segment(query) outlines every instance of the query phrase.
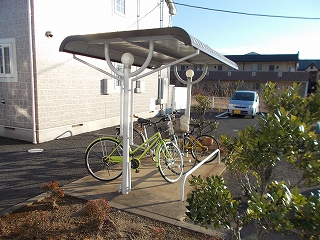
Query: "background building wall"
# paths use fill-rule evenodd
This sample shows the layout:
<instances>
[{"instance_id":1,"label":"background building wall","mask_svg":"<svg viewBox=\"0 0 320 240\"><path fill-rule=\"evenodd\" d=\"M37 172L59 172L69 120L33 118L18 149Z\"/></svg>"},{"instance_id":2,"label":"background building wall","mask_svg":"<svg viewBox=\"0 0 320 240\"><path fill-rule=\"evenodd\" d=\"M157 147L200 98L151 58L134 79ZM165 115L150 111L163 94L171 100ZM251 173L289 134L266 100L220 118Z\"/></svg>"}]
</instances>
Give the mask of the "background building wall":
<instances>
[{"instance_id":1,"label":"background building wall","mask_svg":"<svg viewBox=\"0 0 320 240\"><path fill-rule=\"evenodd\" d=\"M0 99L4 99L5 104L0 104L0 134L3 136L15 136L17 130L18 131L25 132L32 128L31 119L32 106L30 78L29 44L28 29L28 1L14 0L1 0L0 15L0 39L13 38L15 39L16 51L15 59L17 64L17 82L3 82L0 78Z\"/></svg>"}]
</instances>

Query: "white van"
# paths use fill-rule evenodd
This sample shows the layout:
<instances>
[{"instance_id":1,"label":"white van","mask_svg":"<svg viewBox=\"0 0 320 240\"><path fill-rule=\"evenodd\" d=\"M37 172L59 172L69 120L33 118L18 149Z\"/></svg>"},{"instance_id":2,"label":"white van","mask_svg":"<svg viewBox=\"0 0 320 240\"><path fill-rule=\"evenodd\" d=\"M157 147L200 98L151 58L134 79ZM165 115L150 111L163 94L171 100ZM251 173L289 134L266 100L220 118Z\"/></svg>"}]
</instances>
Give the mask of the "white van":
<instances>
[{"instance_id":1,"label":"white van","mask_svg":"<svg viewBox=\"0 0 320 240\"><path fill-rule=\"evenodd\" d=\"M232 114L246 115L254 117L254 115L258 113L259 111L259 96L257 92L253 91L236 91L230 100L227 111L227 114L230 116Z\"/></svg>"}]
</instances>

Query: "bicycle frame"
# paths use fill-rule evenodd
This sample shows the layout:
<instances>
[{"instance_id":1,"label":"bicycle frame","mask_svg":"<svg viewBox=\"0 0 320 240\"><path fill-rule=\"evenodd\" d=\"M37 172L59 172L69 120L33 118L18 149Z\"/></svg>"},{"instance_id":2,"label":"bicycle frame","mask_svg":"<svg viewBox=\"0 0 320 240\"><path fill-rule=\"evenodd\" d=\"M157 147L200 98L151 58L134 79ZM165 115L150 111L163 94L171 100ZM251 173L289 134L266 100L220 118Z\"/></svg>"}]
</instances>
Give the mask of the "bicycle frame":
<instances>
[{"instance_id":1,"label":"bicycle frame","mask_svg":"<svg viewBox=\"0 0 320 240\"><path fill-rule=\"evenodd\" d=\"M165 143L165 140L163 140L160 133L156 131L156 133L134 149L129 151L129 155L132 156L139 150L144 149L143 153L140 154L136 159L140 161L147 153L149 151L155 146L157 145L156 150L156 154L159 154L159 150L161 146ZM113 153L117 150L119 146L122 146L122 142L115 138L109 137L104 137L95 140L90 144L89 145L85 151L86 152L87 152L89 148L95 141L103 139L109 139L114 141L118 143L117 144L109 154L105 156L105 160L106 159L110 162L119 163L123 161L123 156L113 156ZM158 161L156 161L156 167L160 166L159 165Z\"/></svg>"},{"instance_id":2,"label":"bicycle frame","mask_svg":"<svg viewBox=\"0 0 320 240\"><path fill-rule=\"evenodd\" d=\"M145 149L144 150L136 159L137 159L140 161L147 153L149 151L155 146L158 145L156 149L156 154L158 153L159 149L162 144L158 144L160 143L164 143L165 142L162 138L160 133L158 132L157 132L149 138L146 139L142 144L138 146L133 150L129 152L130 155L134 155L135 153L141 149ZM156 160L156 167L158 167L158 163Z\"/></svg>"},{"instance_id":3,"label":"bicycle frame","mask_svg":"<svg viewBox=\"0 0 320 240\"><path fill-rule=\"evenodd\" d=\"M204 149L208 148L205 146L192 135L190 134L186 135L189 137L191 141L193 141L196 145L197 150L199 150L200 147L200 149Z\"/></svg>"}]
</instances>

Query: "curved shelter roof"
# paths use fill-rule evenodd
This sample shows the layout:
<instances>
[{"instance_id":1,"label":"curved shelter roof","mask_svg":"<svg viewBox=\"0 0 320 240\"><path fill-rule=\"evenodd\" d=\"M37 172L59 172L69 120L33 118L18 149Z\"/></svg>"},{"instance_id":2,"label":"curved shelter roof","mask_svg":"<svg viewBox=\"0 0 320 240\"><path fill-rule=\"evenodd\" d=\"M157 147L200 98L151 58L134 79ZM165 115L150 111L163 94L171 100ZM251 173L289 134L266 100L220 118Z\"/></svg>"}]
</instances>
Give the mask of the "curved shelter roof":
<instances>
[{"instance_id":1,"label":"curved shelter roof","mask_svg":"<svg viewBox=\"0 0 320 240\"><path fill-rule=\"evenodd\" d=\"M105 43L109 43L109 55L111 61L121 63L121 58L122 54L128 52L134 55L135 60L133 65L138 66L142 66L149 52L149 41L154 40L154 49L152 55L152 59L148 66L151 69L155 69L163 65L168 64L192 54L199 50L199 54L182 62L178 63L183 65L204 64L225 64L235 69L238 69L238 65L189 34L184 29L177 27L170 27L168 28L161 28L138 30L115 32L110 32L93 34L69 36L64 39L60 46L59 51L79 55L105 60Z\"/></svg>"}]
</instances>

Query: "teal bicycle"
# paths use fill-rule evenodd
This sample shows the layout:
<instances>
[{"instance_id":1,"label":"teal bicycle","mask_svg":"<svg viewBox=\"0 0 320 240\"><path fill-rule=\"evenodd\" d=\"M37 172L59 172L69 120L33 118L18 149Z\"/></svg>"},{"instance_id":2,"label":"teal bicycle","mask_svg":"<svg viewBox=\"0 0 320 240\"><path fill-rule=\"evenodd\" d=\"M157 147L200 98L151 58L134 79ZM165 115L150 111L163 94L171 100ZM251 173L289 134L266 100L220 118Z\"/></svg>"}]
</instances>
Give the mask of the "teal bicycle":
<instances>
[{"instance_id":1,"label":"teal bicycle","mask_svg":"<svg viewBox=\"0 0 320 240\"><path fill-rule=\"evenodd\" d=\"M183 174L183 157L178 147L174 143L167 139L163 139L157 126L160 122L153 122L147 119L148 123L154 125L156 132L144 142L137 146L131 147L129 152L129 156L131 164L131 168L138 172L141 165L141 159L148 154L150 150L155 149L154 156L155 165L164 179L170 183L177 182ZM86 167L91 175L95 178L102 181L111 181L118 178L122 175L123 147L122 141L123 140L107 136L96 139L90 143L85 152L85 161Z\"/></svg>"}]
</instances>

